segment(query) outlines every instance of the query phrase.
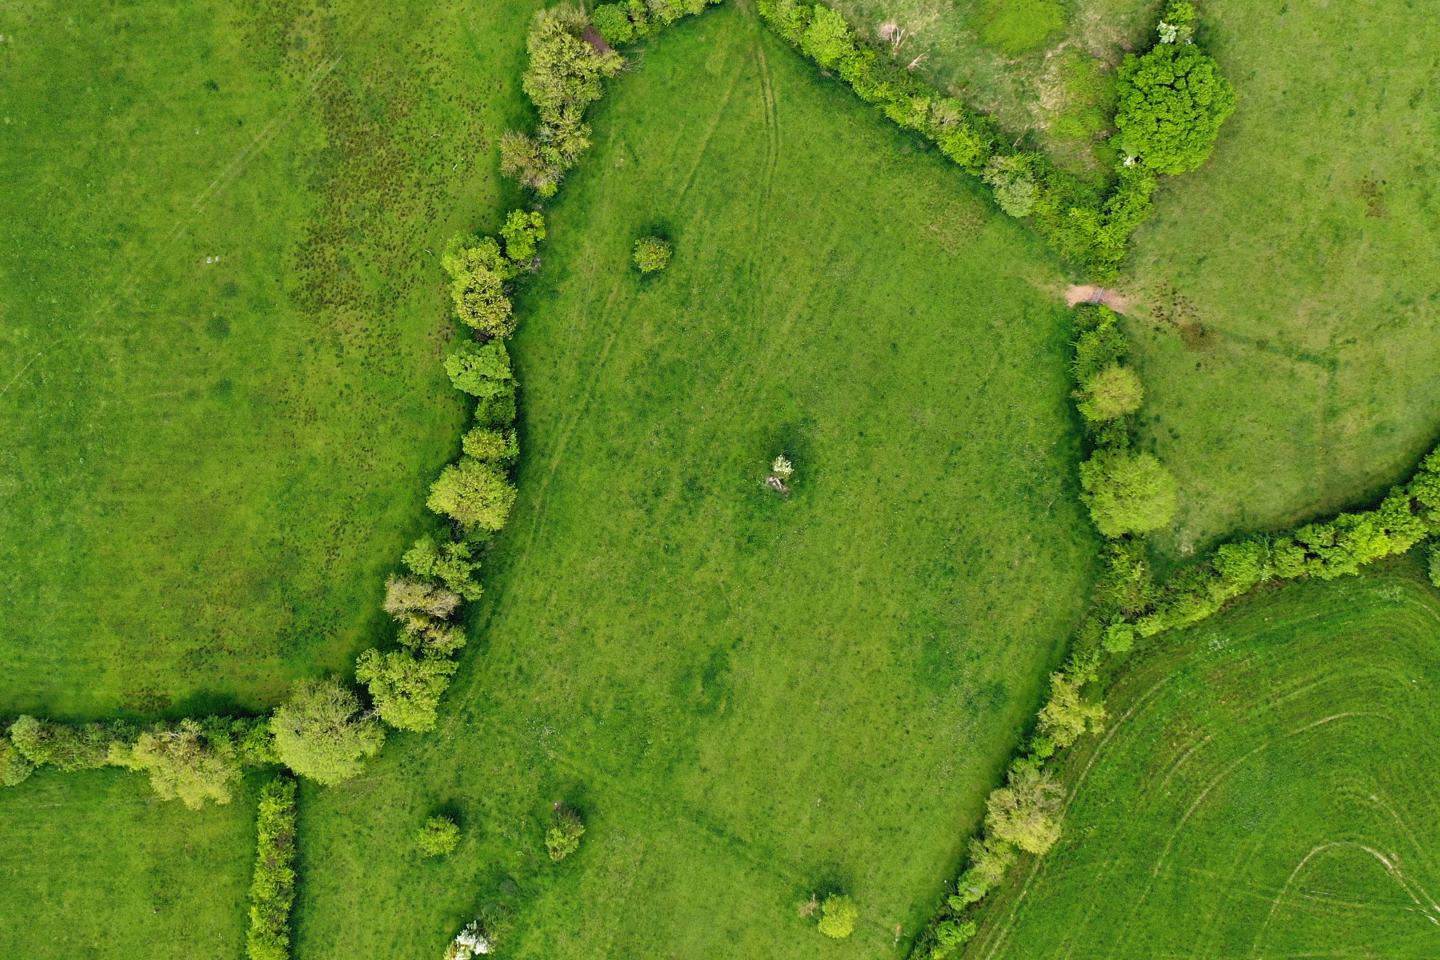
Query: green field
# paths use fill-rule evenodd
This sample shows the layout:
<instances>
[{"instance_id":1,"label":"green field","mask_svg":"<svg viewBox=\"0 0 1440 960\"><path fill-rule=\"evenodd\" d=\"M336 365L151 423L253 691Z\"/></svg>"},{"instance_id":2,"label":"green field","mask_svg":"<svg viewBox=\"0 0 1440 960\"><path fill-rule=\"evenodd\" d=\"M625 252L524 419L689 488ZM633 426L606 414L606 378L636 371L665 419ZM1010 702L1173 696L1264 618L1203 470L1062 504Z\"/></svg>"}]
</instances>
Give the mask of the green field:
<instances>
[{"instance_id":1,"label":"green field","mask_svg":"<svg viewBox=\"0 0 1440 960\"><path fill-rule=\"evenodd\" d=\"M61 3L31 2L5 11L0 69L0 164L8 173L0 204L0 561L5 573L0 710L84 716L270 706L292 678L341 667L380 630L380 582L416 529L425 484L454 448L463 412L438 363L450 322L432 251L460 224L498 216L500 191L492 140L513 118L529 3L486 12L466 3L392 5L382 24L357 4L335 4L313 18L268 5L106 3L79 16Z\"/></svg>"},{"instance_id":2,"label":"green field","mask_svg":"<svg viewBox=\"0 0 1440 960\"><path fill-rule=\"evenodd\" d=\"M1065 768L1071 799L1064 837L1048 856L1025 865L991 906L967 958L1253 958L1342 956L1421 960L1440 954L1440 830L1431 814L1440 798L1440 759L1433 730L1440 686L1440 595L1408 560L1359 578L1326 584L1303 583L1272 590L1199 627L1160 639L1161 649L1133 667L1109 697L1112 719L1105 735L1071 756Z\"/></svg>"},{"instance_id":3,"label":"green field","mask_svg":"<svg viewBox=\"0 0 1440 960\"><path fill-rule=\"evenodd\" d=\"M1265 6L1238 0L1207 0L1203 7L1207 41L1237 87L1239 105L1207 167L1161 187L1153 220L1135 235L1133 267L1120 285L1139 300L1134 340L1147 388L1148 438L1180 479L1181 505L1175 528L1159 544L1176 556L1199 550L1232 530L1279 528L1374 497L1409 473L1440 432L1440 337L1440 187L1429 171L1440 148L1440 91L1435 84L1440 21L1393 3L1329 4L1312 0Z\"/></svg>"},{"instance_id":4,"label":"green field","mask_svg":"<svg viewBox=\"0 0 1440 960\"><path fill-rule=\"evenodd\" d=\"M101 960L186 960L193 957L238 958L244 954L247 892L254 855L254 791L242 788L230 805L197 811L157 800L143 778L116 771L77 774L39 773L20 788L0 791L0 957L30 960L62 960L79 956Z\"/></svg>"},{"instance_id":5,"label":"green field","mask_svg":"<svg viewBox=\"0 0 1440 960\"><path fill-rule=\"evenodd\" d=\"M1094 546L1070 484L1075 445L1063 374L1065 313L1042 290L1058 279L1037 240L988 209L959 172L912 143L766 33L750 13L728 5L672 29L617 82L595 119L597 147L551 210L545 265L522 302L515 350L524 393L520 504L488 570L481 630L434 735L395 738L369 773L350 785L308 795L301 842L308 868L298 924L300 956L353 955L427 959L471 916L485 913L509 957L682 956L891 957L925 919L1084 599ZM845 885L864 908L853 939L830 946L796 908L814 889ZM590 827L579 855L555 868L540 841L549 803L574 802ZM409 840L427 813L451 809L466 831L460 852L440 864L419 862ZM657 227L675 240L675 261L662 276L641 281L627 262L634 237ZM784 500L761 487L770 458L783 448L797 463L794 495Z\"/></svg>"}]
</instances>

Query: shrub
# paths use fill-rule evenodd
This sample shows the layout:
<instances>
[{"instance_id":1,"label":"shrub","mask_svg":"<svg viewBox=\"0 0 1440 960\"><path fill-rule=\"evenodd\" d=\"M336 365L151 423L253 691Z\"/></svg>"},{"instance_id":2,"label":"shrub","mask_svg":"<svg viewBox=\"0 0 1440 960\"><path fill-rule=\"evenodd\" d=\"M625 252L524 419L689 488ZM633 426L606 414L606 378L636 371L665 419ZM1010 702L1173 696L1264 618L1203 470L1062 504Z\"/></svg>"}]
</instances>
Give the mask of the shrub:
<instances>
[{"instance_id":1,"label":"shrub","mask_svg":"<svg viewBox=\"0 0 1440 960\"><path fill-rule=\"evenodd\" d=\"M993 837L982 839L971 839L969 846L969 864L958 880L956 893L949 898L948 906L958 912L970 904L982 899L1003 880L1005 874L1014 862L1017 853L1013 846Z\"/></svg>"},{"instance_id":2,"label":"shrub","mask_svg":"<svg viewBox=\"0 0 1440 960\"><path fill-rule=\"evenodd\" d=\"M1076 307L1072 313L1075 318L1077 335L1074 343L1073 376L1077 383L1084 383L1108 366L1118 363L1125 356L1128 346L1115 313L1102 305Z\"/></svg>"},{"instance_id":3,"label":"shrub","mask_svg":"<svg viewBox=\"0 0 1440 960\"><path fill-rule=\"evenodd\" d=\"M1125 451L1101 449L1079 467L1082 493L1098 531L1106 537L1116 537L1128 533L1143 533L1163 527L1173 519L1177 501L1177 486L1173 477L1157 458L1148 453L1132 454Z\"/></svg>"},{"instance_id":4,"label":"shrub","mask_svg":"<svg viewBox=\"0 0 1440 960\"><path fill-rule=\"evenodd\" d=\"M1140 379L1131 367L1112 362L1086 379L1076 393L1077 409L1087 420L1101 422L1115 419L1132 414L1140 408L1144 393Z\"/></svg>"},{"instance_id":5,"label":"shrub","mask_svg":"<svg viewBox=\"0 0 1440 960\"><path fill-rule=\"evenodd\" d=\"M598 6L592 11L591 22L607 43L613 46L618 46L629 42L635 38L635 27L623 6L617 3L606 3Z\"/></svg>"},{"instance_id":6,"label":"shrub","mask_svg":"<svg viewBox=\"0 0 1440 960\"><path fill-rule=\"evenodd\" d=\"M433 537L424 536L416 540L401 559L406 568L418 576L435 578L444 583L447 590L467 601L478 600L484 589L475 577L480 563L474 556L471 545L463 541L448 539L437 542ZM389 596L387 580L387 601Z\"/></svg>"},{"instance_id":7,"label":"shrub","mask_svg":"<svg viewBox=\"0 0 1440 960\"><path fill-rule=\"evenodd\" d=\"M1051 675L1051 690L1050 697L1038 714L1037 732L1048 739L1057 748L1065 748L1072 744L1084 733L1097 731L1102 728L1105 715L1104 704L1087 702L1080 695L1081 681L1057 671Z\"/></svg>"},{"instance_id":8,"label":"shrub","mask_svg":"<svg viewBox=\"0 0 1440 960\"><path fill-rule=\"evenodd\" d=\"M661 237L647 236L636 241L633 250L633 261L643 275L664 270L669 264L672 253L671 245Z\"/></svg>"},{"instance_id":9,"label":"shrub","mask_svg":"<svg viewBox=\"0 0 1440 960\"><path fill-rule=\"evenodd\" d=\"M455 242L442 258L442 265L452 279L451 292L457 315L460 321L490 337L505 337L513 333L515 326L512 303L508 295L506 285L515 273L515 267L503 254L495 238L483 237L471 243Z\"/></svg>"},{"instance_id":10,"label":"shrub","mask_svg":"<svg viewBox=\"0 0 1440 960\"><path fill-rule=\"evenodd\" d=\"M1160 43L1141 56L1127 55L1118 72L1118 106L1115 122L1120 149L1147 167L1160 173L1179 174L1198 168L1210 156L1221 126L1235 109L1235 97L1230 83L1222 76L1215 61L1193 45Z\"/></svg>"},{"instance_id":11,"label":"shrub","mask_svg":"<svg viewBox=\"0 0 1440 960\"><path fill-rule=\"evenodd\" d=\"M290 920L295 894L296 784L290 777L279 777L262 786L258 805L256 858L250 893L249 927L247 935L247 954L250 960L290 960Z\"/></svg>"},{"instance_id":12,"label":"shrub","mask_svg":"<svg viewBox=\"0 0 1440 960\"><path fill-rule=\"evenodd\" d=\"M360 705L355 695L335 680L307 680L295 683L289 700L277 708L271 718L277 753L281 761L297 773L329 786L350 779L361 771L363 759L374 755L384 743L384 729L375 719L359 713Z\"/></svg>"},{"instance_id":13,"label":"shrub","mask_svg":"<svg viewBox=\"0 0 1440 960\"><path fill-rule=\"evenodd\" d=\"M551 197L556 193L566 168L561 161L558 151L552 147L543 146L539 139L517 131L506 131L500 139L500 168L502 175L515 180L541 197Z\"/></svg>"},{"instance_id":14,"label":"shrub","mask_svg":"<svg viewBox=\"0 0 1440 960\"><path fill-rule=\"evenodd\" d=\"M757 10L785 40L799 46L814 14L814 5L796 0L757 0Z\"/></svg>"},{"instance_id":15,"label":"shrub","mask_svg":"<svg viewBox=\"0 0 1440 960\"><path fill-rule=\"evenodd\" d=\"M459 606L461 599L459 595L430 581L410 578L392 576L387 578L383 610L394 618L402 619L408 614L419 614L438 619L448 618Z\"/></svg>"},{"instance_id":16,"label":"shrub","mask_svg":"<svg viewBox=\"0 0 1440 960\"><path fill-rule=\"evenodd\" d=\"M979 930L975 921L946 920L936 925L934 933L935 942L930 951L930 960L942 960L952 955L954 951L971 940Z\"/></svg>"},{"instance_id":17,"label":"shrub","mask_svg":"<svg viewBox=\"0 0 1440 960\"><path fill-rule=\"evenodd\" d=\"M466 433L462 439L462 449L465 455L483 461L501 464L509 464L518 457L518 441L514 429L498 429L487 427L475 427Z\"/></svg>"},{"instance_id":18,"label":"shrub","mask_svg":"<svg viewBox=\"0 0 1440 960\"><path fill-rule=\"evenodd\" d=\"M1020 764L1012 769L1005 787L994 790L987 799L986 830L992 836L1032 854L1039 855L1047 852L1059 837L1060 829L1058 818L1064 793L1050 774L1028 765Z\"/></svg>"},{"instance_id":19,"label":"shrub","mask_svg":"<svg viewBox=\"0 0 1440 960\"><path fill-rule=\"evenodd\" d=\"M598 50L580 35L587 23L582 15L563 6L539 11L527 37L528 64L522 81L522 88L539 112L542 120L548 122L568 111L579 111L602 96L604 79L616 75L624 64L618 52Z\"/></svg>"},{"instance_id":20,"label":"shrub","mask_svg":"<svg viewBox=\"0 0 1440 960\"><path fill-rule=\"evenodd\" d=\"M241 762L234 744L225 729L207 729L194 719L184 719L174 726L163 726L141 734L131 751L131 768L148 773L153 790L163 800L179 799L189 809L199 809L208 799L222 805L230 803L233 787L241 778Z\"/></svg>"},{"instance_id":21,"label":"shrub","mask_svg":"<svg viewBox=\"0 0 1440 960\"><path fill-rule=\"evenodd\" d=\"M515 422L517 415L516 386L513 381L493 396L479 398L473 413L473 418L476 425L494 427L508 427Z\"/></svg>"},{"instance_id":22,"label":"shrub","mask_svg":"<svg viewBox=\"0 0 1440 960\"><path fill-rule=\"evenodd\" d=\"M586 828L578 813L564 804L556 803L552 810L551 822L545 836L545 845L550 859L555 862L560 862L577 850Z\"/></svg>"},{"instance_id":23,"label":"shrub","mask_svg":"<svg viewBox=\"0 0 1440 960\"><path fill-rule=\"evenodd\" d=\"M816 3L811 19L801 38L800 43L803 52L822 67L828 69L836 67L842 58L855 51L856 46L853 34L842 15L835 10L821 3Z\"/></svg>"},{"instance_id":24,"label":"shrub","mask_svg":"<svg viewBox=\"0 0 1440 960\"><path fill-rule=\"evenodd\" d=\"M1039 197L1039 187L1033 174L1034 160L1030 154L1013 154L992 157L983 172L982 178L994 191L996 201L1004 213L1016 218L1023 218L1031 214Z\"/></svg>"},{"instance_id":25,"label":"shrub","mask_svg":"<svg viewBox=\"0 0 1440 960\"><path fill-rule=\"evenodd\" d=\"M14 744L8 736L0 737L0 787L15 786L25 781L33 773L34 765Z\"/></svg>"},{"instance_id":26,"label":"shrub","mask_svg":"<svg viewBox=\"0 0 1440 960\"><path fill-rule=\"evenodd\" d=\"M455 388L473 396L483 399L513 391L514 381L509 355L503 342L497 339L481 345L470 341L464 342L445 359L445 369Z\"/></svg>"},{"instance_id":27,"label":"shrub","mask_svg":"<svg viewBox=\"0 0 1440 960\"><path fill-rule=\"evenodd\" d=\"M368 688L377 714L386 723L398 729L421 732L433 729L436 721L437 705L457 667L454 661L436 657L417 657L406 651L381 652L373 648L363 652L356 660L356 680Z\"/></svg>"},{"instance_id":28,"label":"shrub","mask_svg":"<svg viewBox=\"0 0 1440 960\"><path fill-rule=\"evenodd\" d=\"M134 740L135 730L131 725L121 722L92 723L80 725L62 724L22 715L9 728L10 739L22 756L35 766L50 765L65 772L100 768L110 764L112 745L127 752Z\"/></svg>"},{"instance_id":29,"label":"shrub","mask_svg":"<svg viewBox=\"0 0 1440 960\"><path fill-rule=\"evenodd\" d=\"M831 894L825 898L821 905L821 915L818 925L819 931L826 936L835 939L845 939L853 933L859 914L858 907L852 897L842 894Z\"/></svg>"},{"instance_id":30,"label":"shrub","mask_svg":"<svg viewBox=\"0 0 1440 960\"><path fill-rule=\"evenodd\" d=\"M1118 610L1127 615L1139 614L1154 602L1156 591L1143 541L1136 538L1127 538L1108 542L1103 551L1104 565L1101 576L1095 587L1095 598L1100 607Z\"/></svg>"},{"instance_id":31,"label":"shrub","mask_svg":"<svg viewBox=\"0 0 1440 960\"><path fill-rule=\"evenodd\" d=\"M540 211L526 211L517 209L510 212L500 232L505 245L505 257L517 265L528 264L535 257L539 242L546 238L546 227L543 215Z\"/></svg>"},{"instance_id":32,"label":"shrub","mask_svg":"<svg viewBox=\"0 0 1440 960\"><path fill-rule=\"evenodd\" d=\"M428 818L422 825L415 838L416 847L423 857L444 857L454 852L459 842L460 830L455 821L448 816L437 815Z\"/></svg>"},{"instance_id":33,"label":"shrub","mask_svg":"<svg viewBox=\"0 0 1440 960\"><path fill-rule=\"evenodd\" d=\"M516 499L516 490L502 469L492 464L464 456L458 463L447 466L431 487L427 505L434 512L450 517L468 531L497 531L503 528Z\"/></svg>"},{"instance_id":34,"label":"shrub","mask_svg":"<svg viewBox=\"0 0 1440 960\"><path fill-rule=\"evenodd\" d=\"M1104 632L1102 644L1105 650L1112 654L1122 654L1131 650L1134 644L1136 631L1132 624L1123 621L1109 625Z\"/></svg>"}]
</instances>

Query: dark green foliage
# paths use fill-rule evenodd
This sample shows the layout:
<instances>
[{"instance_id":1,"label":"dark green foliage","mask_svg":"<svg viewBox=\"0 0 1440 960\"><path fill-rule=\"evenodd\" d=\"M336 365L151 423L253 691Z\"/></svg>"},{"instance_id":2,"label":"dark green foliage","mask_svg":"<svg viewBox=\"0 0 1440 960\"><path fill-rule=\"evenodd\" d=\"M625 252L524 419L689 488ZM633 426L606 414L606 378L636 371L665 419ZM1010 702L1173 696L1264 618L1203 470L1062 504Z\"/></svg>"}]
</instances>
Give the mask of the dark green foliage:
<instances>
[{"instance_id":1,"label":"dark green foliage","mask_svg":"<svg viewBox=\"0 0 1440 960\"><path fill-rule=\"evenodd\" d=\"M568 806L558 803L553 806L550 825L545 834L545 846L550 859L555 862L562 861L577 850L585 831L585 826L579 814Z\"/></svg>"},{"instance_id":2,"label":"dark green foliage","mask_svg":"<svg viewBox=\"0 0 1440 960\"><path fill-rule=\"evenodd\" d=\"M515 422L517 415L516 385L512 382L494 395L478 398L473 416L476 426L495 427L509 427Z\"/></svg>"},{"instance_id":3,"label":"dark green foliage","mask_svg":"<svg viewBox=\"0 0 1440 960\"><path fill-rule=\"evenodd\" d=\"M458 463L447 466L432 485L427 505L432 511L450 518L469 532L494 532L503 528L516 499L516 490L503 469L493 464L464 456Z\"/></svg>"},{"instance_id":4,"label":"dark green foliage","mask_svg":"<svg viewBox=\"0 0 1440 960\"><path fill-rule=\"evenodd\" d=\"M1178 491L1174 478L1152 454L1101 448L1079 467L1082 494L1097 528L1105 537L1115 537L1130 533L1143 533L1158 529L1170 523L1176 510Z\"/></svg>"},{"instance_id":5,"label":"dark green foliage","mask_svg":"<svg viewBox=\"0 0 1440 960\"><path fill-rule=\"evenodd\" d=\"M453 660L429 656L416 656L405 650L382 652L374 648L363 652L356 660L356 680L367 687L378 715L384 722L397 729L424 732L434 728L438 703L458 666Z\"/></svg>"},{"instance_id":6,"label":"dark green foliage","mask_svg":"<svg viewBox=\"0 0 1440 960\"><path fill-rule=\"evenodd\" d=\"M276 709L271 719L279 759L295 772L327 785L344 782L361 772L362 761L378 752L385 739L384 729L376 720L360 713L360 705L354 694L335 680L297 681L288 701Z\"/></svg>"},{"instance_id":7,"label":"dark green foliage","mask_svg":"<svg viewBox=\"0 0 1440 960\"><path fill-rule=\"evenodd\" d=\"M435 578L444 583L447 590L468 601L478 600L484 590L475 575L480 565L472 546L464 541L451 539L437 540L429 535L418 539L403 556L402 561L411 572L421 577Z\"/></svg>"},{"instance_id":8,"label":"dark green foliage","mask_svg":"<svg viewBox=\"0 0 1440 960\"><path fill-rule=\"evenodd\" d=\"M986 166L982 178L993 190L997 205L1008 215L1018 218L1028 217L1034 209L1039 196L1039 186L1036 181L1034 171L1040 159L1034 154L1007 154L993 157Z\"/></svg>"},{"instance_id":9,"label":"dark green foliage","mask_svg":"<svg viewBox=\"0 0 1440 960\"><path fill-rule=\"evenodd\" d=\"M423 857L441 857L450 855L457 847L460 837L460 830L458 824L448 816L437 815L428 818L422 825L416 835L415 842L416 847Z\"/></svg>"},{"instance_id":10,"label":"dark green foliage","mask_svg":"<svg viewBox=\"0 0 1440 960\"><path fill-rule=\"evenodd\" d=\"M1152 170L1175 175L1198 168L1210 155L1221 125L1235 109L1235 97L1230 83L1221 74L1215 61L1194 45L1162 42L1141 56L1128 55L1118 72L1118 107L1115 121L1121 150Z\"/></svg>"},{"instance_id":11,"label":"dark green foliage","mask_svg":"<svg viewBox=\"0 0 1440 960\"><path fill-rule=\"evenodd\" d=\"M514 391L515 385L509 355L503 341L495 339L482 345L469 341L462 342L456 350L448 355L445 361L445 369L455 388L483 400Z\"/></svg>"},{"instance_id":12,"label":"dark green foliage","mask_svg":"<svg viewBox=\"0 0 1440 960\"><path fill-rule=\"evenodd\" d=\"M1076 333L1072 374L1077 384L1082 384L1107 367L1120 362L1127 354L1128 344L1120 328L1118 317L1104 305L1081 305L1072 311Z\"/></svg>"},{"instance_id":13,"label":"dark green foliage","mask_svg":"<svg viewBox=\"0 0 1440 960\"><path fill-rule=\"evenodd\" d=\"M13 743L7 735L0 738L0 787L16 786L28 779L34 769L34 765Z\"/></svg>"},{"instance_id":14,"label":"dark green foliage","mask_svg":"<svg viewBox=\"0 0 1440 960\"><path fill-rule=\"evenodd\" d=\"M271 781L261 788L258 806L256 859L250 892L249 927L246 947L249 960L289 960L291 939L290 922L295 895L296 873L294 865L296 850L296 785L293 779L281 776Z\"/></svg>"}]
</instances>

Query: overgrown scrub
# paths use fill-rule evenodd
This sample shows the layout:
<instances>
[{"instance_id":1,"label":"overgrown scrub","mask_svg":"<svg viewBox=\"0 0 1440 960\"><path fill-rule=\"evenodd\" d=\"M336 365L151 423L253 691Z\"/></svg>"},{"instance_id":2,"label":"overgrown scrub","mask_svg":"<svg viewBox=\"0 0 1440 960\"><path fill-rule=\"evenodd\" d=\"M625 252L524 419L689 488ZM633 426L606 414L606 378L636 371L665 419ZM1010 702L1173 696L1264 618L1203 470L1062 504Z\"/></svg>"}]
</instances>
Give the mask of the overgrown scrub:
<instances>
[{"instance_id":1,"label":"overgrown scrub","mask_svg":"<svg viewBox=\"0 0 1440 960\"><path fill-rule=\"evenodd\" d=\"M578 849L586 828L578 812L562 803L557 803L553 806L550 824L545 836L545 845L550 859L554 862L559 862L565 859Z\"/></svg>"},{"instance_id":2,"label":"overgrown scrub","mask_svg":"<svg viewBox=\"0 0 1440 960\"><path fill-rule=\"evenodd\" d=\"M296 782L289 777L279 776L261 788L258 807L256 860L250 892L249 928L247 938L247 955L250 960L289 960L291 939L290 922L295 895L296 875L294 864L296 850Z\"/></svg>"}]
</instances>

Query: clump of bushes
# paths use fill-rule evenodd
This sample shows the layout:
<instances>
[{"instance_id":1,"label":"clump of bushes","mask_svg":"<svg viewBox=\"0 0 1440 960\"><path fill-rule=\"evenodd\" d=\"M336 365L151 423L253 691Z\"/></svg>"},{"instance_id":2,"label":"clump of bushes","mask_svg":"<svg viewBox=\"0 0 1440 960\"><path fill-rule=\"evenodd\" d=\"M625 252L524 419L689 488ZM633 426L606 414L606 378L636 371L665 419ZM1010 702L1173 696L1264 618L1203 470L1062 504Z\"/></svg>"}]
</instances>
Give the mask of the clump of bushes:
<instances>
[{"instance_id":1,"label":"clump of bushes","mask_svg":"<svg viewBox=\"0 0 1440 960\"><path fill-rule=\"evenodd\" d=\"M1115 537L1130 533L1145 533L1166 526L1173 518L1177 507L1178 487L1173 477L1154 455L1147 453L1133 453L1117 449L1100 449L1079 467L1082 494L1097 528L1104 536Z\"/></svg>"},{"instance_id":2,"label":"clump of bushes","mask_svg":"<svg viewBox=\"0 0 1440 960\"><path fill-rule=\"evenodd\" d=\"M553 806L550 824L545 835L545 847L552 862L560 862L577 850L586 829L582 819L576 811L562 803L557 803Z\"/></svg>"},{"instance_id":3,"label":"clump of bushes","mask_svg":"<svg viewBox=\"0 0 1440 960\"><path fill-rule=\"evenodd\" d=\"M301 680L295 684L289 699L275 710L270 720L278 758L296 773L328 786L353 778L362 770L362 761L378 752L385 739L384 729L374 717L361 711L359 701L353 692L335 680Z\"/></svg>"},{"instance_id":4,"label":"clump of bushes","mask_svg":"<svg viewBox=\"0 0 1440 960\"><path fill-rule=\"evenodd\" d=\"M457 848L460 836L459 826L452 818L442 815L438 815L427 818L417 833L415 841L416 847L423 857L431 858L448 856Z\"/></svg>"},{"instance_id":5,"label":"clump of bushes","mask_svg":"<svg viewBox=\"0 0 1440 960\"><path fill-rule=\"evenodd\" d=\"M250 892L249 926L247 936L247 953L249 960L290 960L290 921L295 895L296 872L294 866L296 847L296 785L293 779L281 776L267 783L260 791L257 820L257 845L255 865Z\"/></svg>"},{"instance_id":6,"label":"clump of bushes","mask_svg":"<svg viewBox=\"0 0 1440 960\"><path fill-rule=\"evenodd\" d=\"M633 251L633 262L642 275L663 271L669 264L672 253L671 245L665 240L656 236L647 236L636 240Z\"/></svg>"},{"instance_id":7,"label":"clump of bushes","mask_svg":"<svg viewBox=\"0 0 1440 960\"><path fill-rule=\"evenodd\" d=\"M456 662L441 655L419 655L409 650L380 651L372 648L362 653L356 661L356 680L368 688L376 713L381 720L398 729L420 732L432 730L436 724L438 703L457 668Z\"/></svg>"},{"instance_id":8,"label":"clump of bushes","mask_svg":"<svg viewBox=\"0 0 1440 960\"><path fill-rule=\"evenodd\" d=\"M30 777L36 766L14 744L7 735L0 737L0 787L16 786Z\"/></svg>"},{"instance_id":9,"label":"clump of bushes","mask_svg":"<svg viewBox=\"0 0 1440 960\"><path fill-rule=\"evenodd\" d=\"M142 733L130 751L127 766L148 774L152 787L161 799L179 799L187 808L198 809L208 800L224 805L230 802L234 786L241 778L241 761L236 747L226 732L208 730L194 719L183 719L173 726L165 726Z\"/></svg>"},{"instance_id":10,"label":"clump of bushes","mask_svg":"<svg viewBox=\"0 0 1440 960\"><path fill-rule=\"evenodd\" d=\"M833 939L843 939L849 937L853 932L859 916L859 909L852 897L837 893L828 896L821 902L820 917L817 927L822 934Z\"/></svg>"}]
</instances>

